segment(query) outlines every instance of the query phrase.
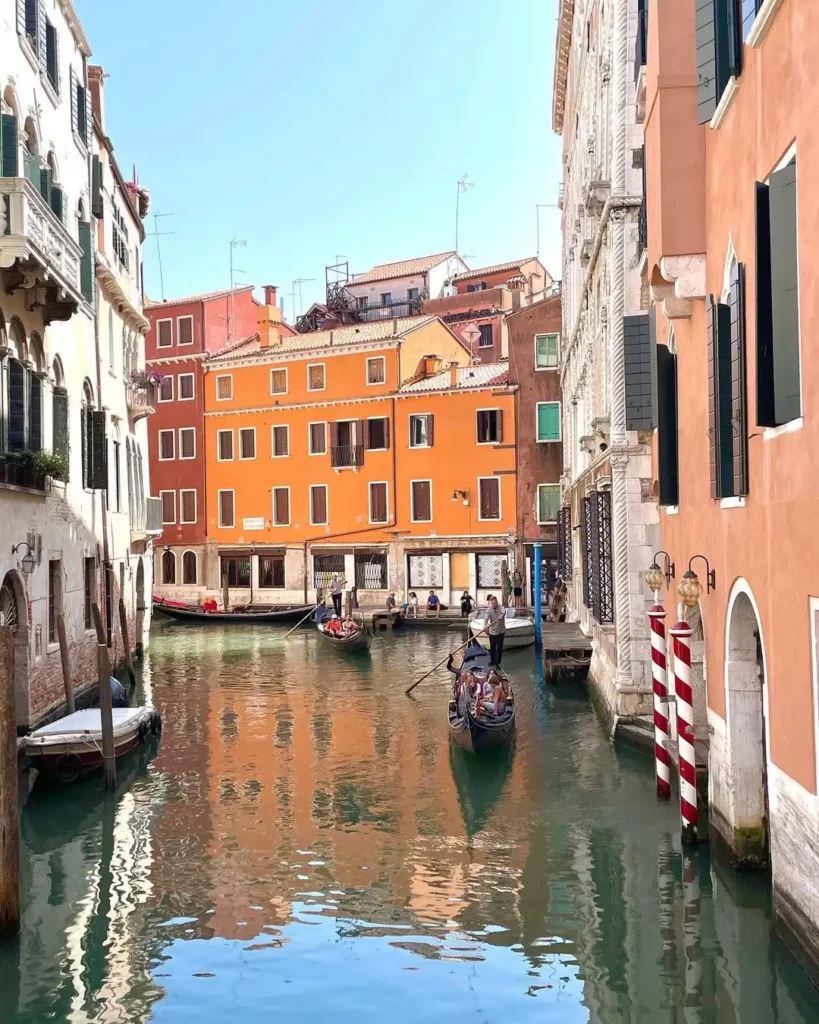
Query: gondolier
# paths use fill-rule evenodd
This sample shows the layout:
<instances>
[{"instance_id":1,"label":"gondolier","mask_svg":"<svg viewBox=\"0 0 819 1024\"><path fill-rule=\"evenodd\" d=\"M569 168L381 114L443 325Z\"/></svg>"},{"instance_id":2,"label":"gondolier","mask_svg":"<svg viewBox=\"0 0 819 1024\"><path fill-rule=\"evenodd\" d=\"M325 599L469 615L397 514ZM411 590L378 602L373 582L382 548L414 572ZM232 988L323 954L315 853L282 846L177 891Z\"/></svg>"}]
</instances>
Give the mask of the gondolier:
<instances>
[{"instance_id":1,"label":"gondolier","mask_svg":"<svg viewBox=\"0 0 819 1024\"><path fill-rule=\"evenodd\" d=\"M488 599L488 606L484 621L484 628L489 636L490 654L490 664L498 667L501 665L506 625L506 611L499 603L494 595L490 595Z\"/></svg>"},{"instance_id":2,"label":"gondolier","mask_svg":"<svg viewBox=\"0 0 819 1024\"><path fill-rule=\"evenodd\" d=\"M335 612L340 618L342 613L342 598L344 581L340 580L338 573L334 573L330 583L330 592Z\"/></svg>"}]
</instances>

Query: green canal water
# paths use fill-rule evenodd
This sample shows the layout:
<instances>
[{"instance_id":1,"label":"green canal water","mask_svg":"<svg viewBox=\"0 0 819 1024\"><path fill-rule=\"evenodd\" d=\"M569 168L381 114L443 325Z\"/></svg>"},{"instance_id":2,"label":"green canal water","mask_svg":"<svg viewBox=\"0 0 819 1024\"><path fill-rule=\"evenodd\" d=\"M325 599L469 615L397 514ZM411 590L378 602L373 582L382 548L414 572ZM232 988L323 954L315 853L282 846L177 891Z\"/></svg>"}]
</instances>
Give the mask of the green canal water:
<instances>
[{"instance_id":1,"label":"green canal water","mask_svg":"<svg viewBox=\"0 0 819 1024\"><path fill-rule=\"evenodd\" d=\"M677 807L656 802L651 760L608 744L581 688L547 688L534 672L532 652L511 652L504 661L516 687L519 726L514 749L498 758L478 762L449 746L444 711L449 677L441 672L405 698L403 688L453 647L458 635L441 631L375 639L371 654L346 658L322 649L307 629L285 642L284 630L196 628L156 624L141 686L163 712L164 730L158 749L145 749L120 770L120 791L106 799L97 778L60 790L33 788L22 814L23 931L19 941L0 946L0 1020L5 1024L46 1022L357 1022L681 1022L757 1024L819 1021L819 995L772 934L768 890L763 880L735 875L710 859L705 847L690 857L679 849Z\"/></svg>"}]
</instances>

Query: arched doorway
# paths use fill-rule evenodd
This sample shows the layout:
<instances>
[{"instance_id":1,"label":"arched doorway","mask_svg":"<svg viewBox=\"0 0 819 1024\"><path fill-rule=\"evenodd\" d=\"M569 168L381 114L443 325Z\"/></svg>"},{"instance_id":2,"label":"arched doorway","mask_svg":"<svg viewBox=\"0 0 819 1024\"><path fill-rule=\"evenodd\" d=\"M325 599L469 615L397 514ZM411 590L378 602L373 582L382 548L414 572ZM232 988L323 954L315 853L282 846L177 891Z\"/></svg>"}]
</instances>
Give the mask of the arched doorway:
<instances>
[{"instance_id":1,"label":"arched doorway","mask_svg":"<svg viewBox=\"0 0 819 1024\"><path fill-rule=\"evenodd\" d=\"M17 732L24 732L30 726L29 674L28 653L29 646L28 633L27 608L24 589L19 574L15 571L9 571L0 585L0 624L11 628L14 640L14 655L13 674Z\"/></svg>"},{"instance_id":2,"label":"arched doorway","mask_svg":"<svg viewBox=\"0 0 819 1024\"><path fill-rule=\"evenodd\" d=\"M767 764L768 756L765 711L765 663L761 626L753 594L742 580L735 587L728 605L726 629L725 683L726 691L726 713L729 743L731 778L731 853L738 863L751 867L767 867L769 855L769 826L767 780Z\"/></svg>"},{"instance_id":3,"label":"arched doorway","mask_svg":"<svg viewBox=\"0 0 819 1024\"><path fill-rule=\"evenodd\" d=\"M144 629L144 619L146 607L145 598L145 587L143 557L139 556L136 575L136 603L135 646L137 656L141 658L144 647L143 631Z\"/></svg>"}]
</instances>

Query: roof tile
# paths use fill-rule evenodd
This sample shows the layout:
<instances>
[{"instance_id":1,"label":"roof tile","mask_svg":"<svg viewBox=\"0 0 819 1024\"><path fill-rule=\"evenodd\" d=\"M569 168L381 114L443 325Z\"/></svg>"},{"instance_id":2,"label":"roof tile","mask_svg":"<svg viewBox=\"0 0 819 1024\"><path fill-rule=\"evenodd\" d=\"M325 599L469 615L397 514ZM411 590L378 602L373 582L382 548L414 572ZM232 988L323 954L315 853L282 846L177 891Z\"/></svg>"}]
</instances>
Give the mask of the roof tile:
<instances>
[{"instance_id":1,"label":"roof tile","mask_svg":"<svg viewBox=\"0 0 819 1024\"><path fill-rule=\"evenodd\" d=\"M457 389L492 386L503 386L509 383L508 365L507 361L458 367ZM415 380L402 384L400 390L403 393L422 392L450 388L450 371L448 367L438 373L419 380Z\"/></svg>"},{"instance_id":2,"label":"roof tile","mask_svg":"<svg viewBox=\"0 0 819 1024\"><path fill-rule=\"evenodd\" d=\"M477 277L501 272L505 270L518 269L526 263L537 259L537 257L527 257L523 259L490 266L464 272L455 276L454 280L458 281L470 279Z\"/></svg>"},{"instance_id":3,"label":"roof tile","mask_svg":"<svg viewBox=\"0 0 819 1024\"><path fill-rule=\"evenodd\" d=\"M360 274L354 274L351 281L353 285L415 275L426 272L448 258L457 255L454 251L450 251L414 259L377 265L367 272Z\"/></svg>"},{"instance_id":4,"label":"roof tile","mask_svg":"<svg viewBox=\"0 0 819 1024\"><path fill-rule=\"evenodd\" d=\"M146 299L143 308L146 310L160 308L167 306L183 305L195 302L208 301L225 296L229 296L231 292L230 288L216 291L167 300L152 300ZM253 291L255 285L248 285L233 289L234 294L242 294L248 291Z\"/></svg>"}]
</instances>

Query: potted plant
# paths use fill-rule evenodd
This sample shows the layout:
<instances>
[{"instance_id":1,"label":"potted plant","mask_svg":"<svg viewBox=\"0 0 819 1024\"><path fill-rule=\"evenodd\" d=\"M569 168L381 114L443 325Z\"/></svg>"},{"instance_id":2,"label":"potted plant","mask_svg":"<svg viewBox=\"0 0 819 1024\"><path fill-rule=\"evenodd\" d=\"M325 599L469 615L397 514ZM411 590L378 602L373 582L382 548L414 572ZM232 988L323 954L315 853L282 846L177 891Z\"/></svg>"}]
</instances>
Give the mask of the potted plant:
<instances>
[{"instance_id":1,"label":"potted plant","mask_svg":"<svg viewBox=\"0 0 819 1024\"><path fill-rule=\"evenodd\" d=\"M69 473L69 461L66 453L46 450L40 450L32 453L34 466L46 476L58 481L67 482Z\"/></svg>"},{"instance_id":2,"label":"potted plant","mask_svg":"<svg viewBox=\"0 0 819 1024\"><path fill-rule=\"evenodd\" d=\"M130 379L132 383L135 387L146 389L150 387L155 387L161 384L166 375L160 372L153 370L136 370L131 372Z\"/></svg>"}]
</instances>

